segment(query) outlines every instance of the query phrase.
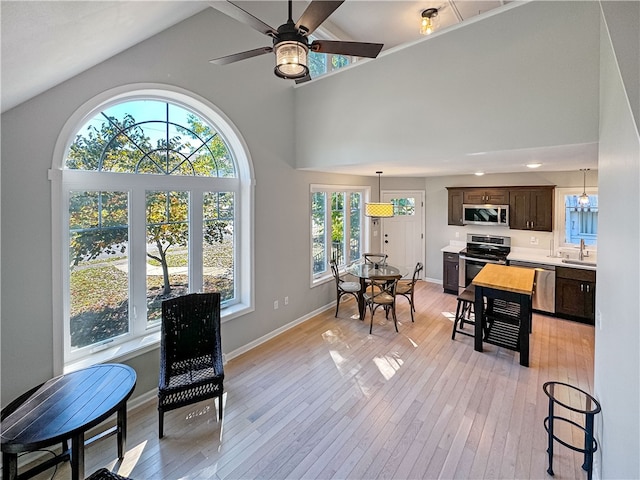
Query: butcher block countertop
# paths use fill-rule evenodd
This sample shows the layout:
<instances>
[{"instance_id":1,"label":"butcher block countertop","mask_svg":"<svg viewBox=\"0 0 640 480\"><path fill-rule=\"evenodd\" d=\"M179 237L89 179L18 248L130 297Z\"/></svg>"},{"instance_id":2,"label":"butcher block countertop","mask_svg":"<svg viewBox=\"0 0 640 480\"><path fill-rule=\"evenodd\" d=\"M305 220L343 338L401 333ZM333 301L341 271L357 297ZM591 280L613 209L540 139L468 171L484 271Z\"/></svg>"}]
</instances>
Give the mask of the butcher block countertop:
<instances>
[{"instance_id":1,"label":"butcher block countertop","mask_svg":"<svg viewBox=\"0 0 640 480\"><path fill-rule=\"evenodd\" d=\"M476 276L472 283L477 286L490 288L522 294L532 295L535 275L535 270L526 268L517 267L493 264L486 264Z\"/></svg>"}]
</instances>

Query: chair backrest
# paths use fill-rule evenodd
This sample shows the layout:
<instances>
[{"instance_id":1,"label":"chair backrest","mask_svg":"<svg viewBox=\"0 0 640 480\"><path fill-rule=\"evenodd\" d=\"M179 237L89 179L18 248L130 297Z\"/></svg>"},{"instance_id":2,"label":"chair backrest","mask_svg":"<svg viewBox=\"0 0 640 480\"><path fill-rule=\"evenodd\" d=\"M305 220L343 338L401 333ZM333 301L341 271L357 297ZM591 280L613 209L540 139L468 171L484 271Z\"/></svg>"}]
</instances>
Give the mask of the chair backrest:
<instances>
[{"instance_id":1,"label":"chair backrest","mask_svg":"<svg viewBox=\"0 0 640 480\"><path fill-rule=\"evenodd\" d=\"M370 282L367 288L369 297L375 304L378 297L383 297L390 296L395 298L396 294L397 281L401 279L401 275L389 275L387 276L377 276L370 279Z\"/></svg>"},{"instance_id":2,"label":"chair backrest","mask_svg":"<svg viewBox=\"0 0 640 480\"><path fill-rule=\"evenodd\" d=\"M421 262L417 262L416 266L415 266L412 278L412 284L415 284L417 281L419 277L420 273L423 269L424 268L422 263Z\"/></svg>"},{"instance_id":3,"label":"chair backrest","mask_svg":"<svg viewBox=\"0 0 640 480\"><path fill-rule=\"evenodd\" d=\"M338 267L335 261L331 259L330 264L331 270L337 285L339 286L339 285L342 281L342 280L339 275Z\"/></svg>"},{"instance_id":4,"label":"chair backrest","mask_svg":"<svg viewBox=\"0 0 640 480\"><path fill-rule=\"evenodd\" d=\"M365 263L382 265L386 265L386 260L387 262L388 255L384 253L364 253L362 256Z\"/></svg>"},{"instance_id":5,"label":"chair backrest","mask_svg":"<svg viewBox=\"0 0 640 480\"><path fill-rule=\"evenodd\" d=\"M220 293L214 292L212 293L193 293L169 299L162 302L161 349L161 361L165 361L169 365L176 362L207 355L221 355L220 318Z\"/></svg>"}]
</instances>

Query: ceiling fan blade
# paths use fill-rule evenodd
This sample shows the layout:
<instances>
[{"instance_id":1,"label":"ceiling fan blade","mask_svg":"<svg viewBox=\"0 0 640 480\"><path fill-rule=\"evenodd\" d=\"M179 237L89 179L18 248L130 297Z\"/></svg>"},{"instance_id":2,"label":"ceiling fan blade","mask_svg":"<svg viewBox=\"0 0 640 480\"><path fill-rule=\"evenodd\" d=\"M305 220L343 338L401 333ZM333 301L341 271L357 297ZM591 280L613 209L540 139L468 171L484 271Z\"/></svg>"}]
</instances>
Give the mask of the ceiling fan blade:
<instances>
[{"instance_id":1,"label":"ceiling fan blade","mask_svg":"<svg viewBox=\"0 0 640 480\"><path fill-rule=\"evenodd\" d=\"M360 42L340 41L318 40L314 40L310 46L311 50L318 53L328 53L354 56L372 58L376 58L380 52L384 45L385 44Z\"/></svg>"},{"instance_id":2,"label":"ceiling fan blade","mask_svg":"<svg viewBox=\"0 0 640 480\"><path fill-rule=\"evenodd\" d=\"M211 6L216 9L240 22L245 24L266 35L273 36L277 33L277 30L273 28L237 5L230 1L226 0L227 1L220 1L210 2Z\"/></svg>"},{"instance_id":3,"label":"ceiling fan blade","mask_svg":"<svg viewBox=\"0 0 640 480\"><path fill-rule=\"evenodd\" d=\"M324 0L315 0L310 3L296 24L296 28L300 30L304 30L306 34L310 34L332 14L345 0L330 1Z\"/></svg>"},{"instance_id":4,"label":"ceiling fan blade","mask_svg":"<svg viewBox=\"0 0 640 480\"><path fill-rule=\"evenodd\" d=\"M230 55L210 60L210 64L211 63L219 65L224 65L246 59L258 56L267 53L274 51L272 47L261 47L256 49L255 49Z\"/></svg>"},{"instance_id":5,"label":"ceiling fan blade","mask_svg":"<svg viewBox=\"0 0 640 480\"><path fill-rule=\"evenodd\" d=\"M297 84L304 83L311 80L312 79L310 75L308 73L306 76L295 80L296 85Z\"/></svg>"}]
</instances>

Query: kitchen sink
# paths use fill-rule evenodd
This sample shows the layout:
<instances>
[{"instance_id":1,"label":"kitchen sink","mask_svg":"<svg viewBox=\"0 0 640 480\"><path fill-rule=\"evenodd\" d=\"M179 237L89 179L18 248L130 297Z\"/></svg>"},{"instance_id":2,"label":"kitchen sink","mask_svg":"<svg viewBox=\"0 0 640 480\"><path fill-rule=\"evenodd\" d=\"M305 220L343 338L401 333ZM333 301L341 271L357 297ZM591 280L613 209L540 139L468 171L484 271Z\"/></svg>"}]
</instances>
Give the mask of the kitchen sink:
<instances>
[{"instance_id":1,"label":"kitchen sink","mask_svg":"<svg viewBox=\"0 0 640 480\"><path fill-rule=\"evenodd\" d=\"M592 266L594 267L597 265L595 261L581 260L577 259L573 259L563 258L562 263L578 265Z\"/></svg>"}]
</instances>

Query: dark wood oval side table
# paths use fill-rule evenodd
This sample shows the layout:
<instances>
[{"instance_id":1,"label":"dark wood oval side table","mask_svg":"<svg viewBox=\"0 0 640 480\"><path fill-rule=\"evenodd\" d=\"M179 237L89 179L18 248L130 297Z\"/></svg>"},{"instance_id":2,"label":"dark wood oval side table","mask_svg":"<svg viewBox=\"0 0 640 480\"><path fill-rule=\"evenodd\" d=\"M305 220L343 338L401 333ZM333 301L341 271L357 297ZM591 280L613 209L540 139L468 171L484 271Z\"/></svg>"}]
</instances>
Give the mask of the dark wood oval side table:
<instances>
[{"instance_id":1,"label":"dark wood oval side table","mask_svg":"<svg viewBox=\"0 0 640 480\"><path fill-rule=\"evenodd\" d=\"M51 379L38 388L15 410L2 420L1 445L3 460L3 479L12 480L18 477L17 454L36 450L71 440L71 452L64 452L57 457L46 462L50 466L70 458L72 476L73 480L84 480L84 446L96 440L112 434L117 434L118 458L124 458L126 439L126 404L136 386L136 373L131 367L120 364L104 364L93 366ZM84 437L85 432L109 418L113 413L117 413L117 425L85 442ZM20 474L20 478L28 478L40 472L41 468L36 467Z\"/></svg>"}]
</instances>

